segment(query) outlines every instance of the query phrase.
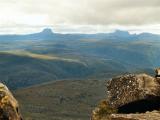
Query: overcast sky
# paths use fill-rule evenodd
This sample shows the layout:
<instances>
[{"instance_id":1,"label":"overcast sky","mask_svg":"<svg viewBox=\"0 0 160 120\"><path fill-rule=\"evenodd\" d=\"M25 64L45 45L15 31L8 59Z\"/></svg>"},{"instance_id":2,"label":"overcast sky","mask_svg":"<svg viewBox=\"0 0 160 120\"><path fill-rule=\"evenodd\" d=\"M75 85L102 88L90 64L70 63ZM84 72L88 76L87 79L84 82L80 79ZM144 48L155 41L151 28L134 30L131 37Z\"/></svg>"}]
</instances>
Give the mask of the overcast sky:
<instances>
[{"instance_id":1,"label":"overcast sky","mask_svg":"<svg viewBox=\"0 0 160 120\"><path fill-rule=\"evenodd\" d=\"M94 32L107 32L112 31L116 29L128 30L132 32L147 32L160 33L160 0L0 0L0 33L21 33L39 31L45 27L49 27L53 28L55 32L83 32L87 33Z\"/></svg>"}]
</instances>

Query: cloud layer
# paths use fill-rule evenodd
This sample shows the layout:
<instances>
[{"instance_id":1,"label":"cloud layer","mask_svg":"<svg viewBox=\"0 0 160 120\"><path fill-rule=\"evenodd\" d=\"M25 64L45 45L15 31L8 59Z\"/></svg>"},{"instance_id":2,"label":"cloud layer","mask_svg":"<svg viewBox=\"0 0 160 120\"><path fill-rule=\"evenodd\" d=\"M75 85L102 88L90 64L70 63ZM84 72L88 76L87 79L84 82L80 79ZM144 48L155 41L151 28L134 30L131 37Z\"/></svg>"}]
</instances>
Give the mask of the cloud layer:
<instances>
[{"instance_id":1,"label":"cloud layer","mask_svg":"<svg viewBox=\"0 0 160 120\"><path fill-rule=\"evenodd\" d=\"M25 26L29 27L30 26L46 26L53 25L51 26L58 25L88 25L92 26L93 25L98 26L96 25L103 26L109 26L113 25L128 26L151 25L160 24L160 0L0 0L0 18L1 22L0 23L0 27L4 27Z\"/></svg>"}]
</instances>

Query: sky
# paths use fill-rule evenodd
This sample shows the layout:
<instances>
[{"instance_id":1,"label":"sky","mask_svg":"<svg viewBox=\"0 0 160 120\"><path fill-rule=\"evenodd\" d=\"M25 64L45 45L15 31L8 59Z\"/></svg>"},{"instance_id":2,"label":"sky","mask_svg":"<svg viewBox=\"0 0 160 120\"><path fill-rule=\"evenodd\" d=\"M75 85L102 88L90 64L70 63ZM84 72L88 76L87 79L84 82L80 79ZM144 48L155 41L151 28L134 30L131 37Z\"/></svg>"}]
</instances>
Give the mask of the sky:
<instances>
[{"instance_id":1,"label":"sky","mask_svg":"<svg viewBox=\"0 0 160 120\"><path fill-rule=\"evenodd\" d=\"M111 32L116 29L127 30L132 33L150 32L153 33L160 33L160 0L0 0L0 34L9 33L7 34L18 33L28 33L41 31L42 29L47 27L52 28L54 32L67 33L88 33Z\"/></svg>"}]
</instances>

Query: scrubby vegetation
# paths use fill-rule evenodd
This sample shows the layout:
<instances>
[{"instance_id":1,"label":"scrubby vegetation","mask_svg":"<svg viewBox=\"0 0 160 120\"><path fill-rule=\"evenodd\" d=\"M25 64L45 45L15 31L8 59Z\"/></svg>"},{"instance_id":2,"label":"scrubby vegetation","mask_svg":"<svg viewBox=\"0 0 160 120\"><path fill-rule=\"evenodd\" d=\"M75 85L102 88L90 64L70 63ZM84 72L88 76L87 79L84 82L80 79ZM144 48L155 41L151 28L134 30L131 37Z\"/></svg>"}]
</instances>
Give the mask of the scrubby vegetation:
<instances>
[{"instance_id":1,"label":"scrubby vegetation","mask_svg":"<svg viewBox=\"0 0 160 120\"><path fill-rule=\"evenodd\" d=\"M99 120L103 118L104 116L107 120L108 117L108 120L109 120L109 115L113 113L117 113L117 109L115 109L111 107L110 106L106 100L102 100L98 105L96 109L93 111L93 116L92 114L93 120Z\"/></svg>"},{"instance_id":2,"label":"scrubby vegetation","mask_svg":"<svg viewBox=\"0 0 160 120\"><path fill-rule=\"evenodd\" d=\"M105 114L110 114L118 112L117 111L117 110L113 108L111 108L106 100L103 100L103 102L102 100L98 106L99 109L98 114L98 115L103 116L107 115Z\"/></svg>"},{"instance_id":3,"label":"scrubby vegetation","mask_svg":"<svg viewBox=\"0 0 160 120\"><path fill-rule=\"evenodd\" d=\"M58 81L53 83L49 83L44 85L41 85L24 89L17 90L13 93L18 101L19 101L22 112L23 115L25 120L88 120L90 119L91 111L95 108L97 103L102 99L105 97L105 81L103 80L68 80L66 81Z\"/></svg>"}]
</instances>

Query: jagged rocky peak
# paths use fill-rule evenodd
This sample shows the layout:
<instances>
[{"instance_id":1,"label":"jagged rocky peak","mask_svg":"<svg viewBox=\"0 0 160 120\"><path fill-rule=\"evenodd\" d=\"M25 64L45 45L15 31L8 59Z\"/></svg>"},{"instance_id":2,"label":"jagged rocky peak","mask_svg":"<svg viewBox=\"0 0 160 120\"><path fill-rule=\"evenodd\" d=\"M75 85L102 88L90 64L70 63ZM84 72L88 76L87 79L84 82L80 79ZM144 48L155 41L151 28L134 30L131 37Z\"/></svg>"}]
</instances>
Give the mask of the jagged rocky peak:
<instances>
[{"instance_id":1,"label":"jagged rocky peak","mask_svg":"<svg viewBox=\"0 0 160 120\"><path fill-rule=\"evenodd\" d=\"M132 74L124 75L113 78L106 83L106 92L107 96L105 100L94 110L92 116L92 120L120 120L141 120L142 117L143 119L144 120L155 120L160 119L160 111L159 113L160 107L160 69L156 69L156 73L155 77L145 74ZM153 117L155 113L156 117Z\"/></svg>"},{"instance_id":2,"label":"jagged rocky peak","mask_svg":"<svg viewBox=\"0 0 160 120\"><path fill-rule=\"evenodd\" d=\"M127 31L117 30L114 31L116 32L112 33L118 36L129 36L131 34Z\"/></svg>"},{"instance_id":3,"label":"jagged rocky peak","mask_svg":"<svg viewBox=\"0 0 160 120\"><path fill-rule=\"evenodd\" d=\"M13 96L11 92L9 90L4 84L0 83L0 120L22 120L22 118L19 110L19 106L17 101Z\"/></svg>"},{"instance_id":4,"label":"jagged rocky peak","mask_svg":"<svg viewBox=\"0 0 160 120\"><path fill-rule=\"evenodd\" d=\"M54 34L52 30L53 29L48 28L44 28L46 29L43 29L42 33L45 34Z\"/></svg>"}]
</instances>

